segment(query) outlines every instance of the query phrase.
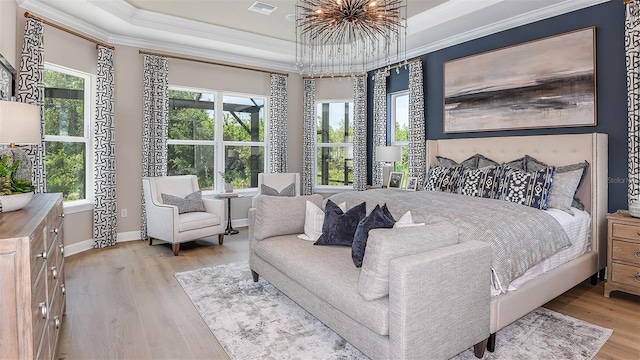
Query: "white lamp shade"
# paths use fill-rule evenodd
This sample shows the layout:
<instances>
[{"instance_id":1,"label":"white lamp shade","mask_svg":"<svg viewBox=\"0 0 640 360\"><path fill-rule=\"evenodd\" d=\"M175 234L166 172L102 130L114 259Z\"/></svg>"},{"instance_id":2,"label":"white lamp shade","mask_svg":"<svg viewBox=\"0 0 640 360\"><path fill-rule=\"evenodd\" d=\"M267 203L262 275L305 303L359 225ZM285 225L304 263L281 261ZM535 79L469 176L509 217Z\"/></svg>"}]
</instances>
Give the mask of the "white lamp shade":
<instances>
[{"instance_id":1,"label":"white lamp shade","mask_svg":"<svg viewBox=\"0 0 640 360\"><path fill-rule=\"evenodd\" d=\"M41 142L40 123L40 109L38 106L20 102L6 101L0 101L0 144L38 144Z\"/></svg>"},{"instance_id":2,"label":"white lamp shade","mask_svg":"<svg viewBox=\"0 0 640 360\"><path fill-rule=\"evenodd\" d=\"M385 162L394 162L402 160L402 152L400 146L377 146L375 153L375 160Z\"/></svg>"}]
</instances>

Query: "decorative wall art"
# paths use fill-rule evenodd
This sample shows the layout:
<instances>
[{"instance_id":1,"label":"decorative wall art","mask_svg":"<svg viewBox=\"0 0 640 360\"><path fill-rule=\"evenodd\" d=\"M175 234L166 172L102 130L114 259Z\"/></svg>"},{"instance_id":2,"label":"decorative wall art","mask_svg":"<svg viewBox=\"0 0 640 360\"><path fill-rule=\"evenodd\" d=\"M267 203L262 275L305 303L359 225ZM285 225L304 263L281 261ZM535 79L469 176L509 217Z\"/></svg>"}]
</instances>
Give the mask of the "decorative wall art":
<instances>
[{"instance_id":1,"label":"decorative wall art","mask_svg":"<svg viewBox=\"0 0 640 360\"><path fill-rule=\"evenodd\" d=\"M15 81L16 71L10 64L7 59L0 55L0 100L10 100L14 95L14 87Z\"/></svg>"},{"instance_id":2,"label":"decorative wall art","mask_svg":"<svg viewBox=\"0 0 640 360\"><path fill-rule=\"evenodd\" d=\"M389 178L387 186L387 188L391 188L402 189L403 180L404 174L403 172L391 172Z\"/></svg>"},{"instance_id":3,"label":"decorative wall art","mask_svg":"<svg viewBox=\"0 0 640 360\"><path fill-rule=\"evenodd\" d=\"M448 133L556 127L595 126L596 120L595 26L450 61L444 63L444 132Z\"/></svg>"}]
</instances>

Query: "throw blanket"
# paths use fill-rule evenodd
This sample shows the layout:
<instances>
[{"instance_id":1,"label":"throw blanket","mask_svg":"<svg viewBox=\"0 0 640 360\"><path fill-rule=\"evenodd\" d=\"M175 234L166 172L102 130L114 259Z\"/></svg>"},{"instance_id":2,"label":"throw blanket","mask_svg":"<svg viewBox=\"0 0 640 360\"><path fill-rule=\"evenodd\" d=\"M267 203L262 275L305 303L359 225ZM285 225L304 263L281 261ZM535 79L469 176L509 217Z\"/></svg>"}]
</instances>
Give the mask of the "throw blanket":
<instances>
[{"instance_id":1,"label":"throw blanket","mask_svg":"<svg viewBox=\"0 0 640 360\"><path fill-rule=\"evenodd\" d=\"M475 240L483 241L492 247L492 285L502 293L506 292L511 281L522 275L530 268L571 244L564 230L555 219L541 210L501 200L488 199L441 192L425 191L406 191L394 189L376 189L357 192L344 192L332 195L329 199L338 204L346 201L348 209L366 200L368 213L378 204L386 204L395 220L410 210L415 222L433 223L445 220L460 227L460 241Z\"/></svg>"}]
</instances>

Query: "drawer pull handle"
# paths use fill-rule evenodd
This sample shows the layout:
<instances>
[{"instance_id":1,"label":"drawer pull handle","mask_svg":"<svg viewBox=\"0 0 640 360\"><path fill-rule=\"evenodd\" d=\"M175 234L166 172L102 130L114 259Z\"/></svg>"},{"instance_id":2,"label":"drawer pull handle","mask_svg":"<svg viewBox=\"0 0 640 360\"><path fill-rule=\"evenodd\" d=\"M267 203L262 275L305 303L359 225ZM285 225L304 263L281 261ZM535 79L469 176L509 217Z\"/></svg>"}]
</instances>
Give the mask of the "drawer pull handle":
<instances>
[{"instance_id":1,"label":"drawer pull handle","mask_svg":"<svg viewBox=\"0 0 640 360\"><path fill-rule=\"evenodd\" d=\"M55 266L51 267L51 268L53 279L57 279L58 277L58 272Z\"/></svg>"},{"instance_id":2,"label":"drawer pull handle","mask_svg":"<svg viewBox=\"0 0 640 360\"><path fill-rule=\"evenodd\" d=\"M47 307L45 303L46 302L41 302L39 305L41 312L42 318L45 319L46 319L47 315Z\"/></svg>"},{"instance_id":3,"label":"drawer pull handle","mask_svg":"<svg viewBox=\"0 0 640 360\"><path fill-rule=\"evenodd\" d=\"M54 319L55 328L58 329L60 329L61 323L60 319L58 318L60 317L56 315Z\"/></svg>"},{"instance_id":4,"label":"drawer pull handle","mask_svg":"<svg viewBox=\"0 0 640 360\"><path fill-rule=\"evenodd\" d=\"M64 245L60 244L59 247L61 255L62 254L64 254Z\"/></svg>"},{"instance_id":5,"label":"drawer pull handle","mask_svg":"<svg viewBox=\"0 0 640 360\"><path fill-rule=\"evenodd\" d=\"M633 277L633 281L634 280L638 283L640 283L640 273L638 273Z\"/></svg>"},{"instance_id":6,"label":"drawer pull handle","mask_svg":"<svg viewBox=\"0 0 640 360\"><path fill-rule=\"evenodd\" d=\"M65 284L61 284L61 291L62 295L65 295L66 291L66 289Z\"/></svg>"},{"instance_id":7,"label":"drawer pull handle","mask_svg":"<svg viewBox=\"0 0 640 360\"><path fill-rule=\"evenodd\" d=\"M58 228L54 228L51 232L55 234L58 234L59 233L59 229Z\"/></svg>"},{"instance_id":8,"label":"drawer pull handle","mask_svg":"<svg viewBox=\"0 0 640 360\"><path fill-rule=\"evenodd\" d=\"M36 254L36 258L41 258L46 260L47 259L47 255L46 251L41 253Z\"/></svg>"},{"instance_id":9,"label":"drawer pull handle","mask_svg":"<svg viewBox=\"0 0 640 360\"><path fill-rule=\"evenodd\" d=\"M634 256L638 259L640 259L640 249L638 250L636 250L634 254Z\"/></svg>"},{"instance_id":10,"label":"drawer pull handle","mask_svg":"<svg viewBox=\"0 0 640 360\"><path fill-rule=\"evenodd\" d=\"M61 213L60 216L61 218L65 218L65 214L63 213Z\"/></svg>"}]
</instances>

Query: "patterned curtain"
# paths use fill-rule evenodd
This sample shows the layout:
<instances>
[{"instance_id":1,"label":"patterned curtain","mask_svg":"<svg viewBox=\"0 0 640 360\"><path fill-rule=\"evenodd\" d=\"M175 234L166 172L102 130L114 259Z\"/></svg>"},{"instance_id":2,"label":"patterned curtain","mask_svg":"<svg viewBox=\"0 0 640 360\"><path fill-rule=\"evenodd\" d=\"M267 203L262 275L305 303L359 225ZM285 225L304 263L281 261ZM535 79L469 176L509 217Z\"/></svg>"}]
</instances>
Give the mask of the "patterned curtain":
<instances>
[{"instance_id":1,"label":"patterned curtain","mask_svg":"<svg viewBox=\"0 0 640 360\"><path fill-rule=\"evenodd\" d=\"M630 205L632 201L640 199L640 86L640 2L636 1L626 5L625 36L626 64L627 69L628 123L628 201Z\"/></svg>"},{"instance_id":2,"label":"patterned curtain","mask_svg":"<svg viewBox=\"0 0 640 360\"><path fill-rule=\"evenodd\" d=\"M301 177L301 195L310 195L313 191L313 178L315 166L315 147L317 128L315 98L315 79L304 79L303 100L304 104L303 111L303 165Z\"/></svg>"},{"instance_id":3,"label":"patterned curtain","mask_svg":"<svg viewBox=\"0 0 640 360\"><path fill-rule=\"evenodd\" d=\"M288 123L287 111L288 107L287 102L287 77L283 75L271 74L270 101L270 107L269 146L269 173L284 173L288 172L287 154L287 121Z\"/></svg>"},{"instance_id":4,"label":"patterned curtain","mask_svg":"<svg viewBox=\"0 0 640 360\"><path fill-rule=\"evenodd\" d=\"M96 82L96 117L94 127L94 189L95 193L94 200L94 227L93 232L94 248L101 248L115 245L117 238L116 175L115 137L114 116L114 79L113 50L99 45L96 52L98 60Z\"/></svg>"},{"instance_id":5,"label":"patterned curtain","mask_svg":"<svg viewBox=\"0 0 640 360\"><path fill-rule=\"evenodd\" d=\"M372 168L372 186L382 186L383 178L383 165L375 159L375 150L377 146L386 146L387 120L387 95L386 86L387 78L390 74L388 70L383 70L376 73L374 77L374 96L373 100L374 106L373 111L374 115L373 124L373 147L372 151L373 155Z\"/></svg>"},{"instance_id":6,"label":"patterned curtain","mask_svg":"<svg viewBox=\"0 0 640 360\"><path fill-rule=\"evenodd\" d=\"M367 138L366 93L366 79L364 76L354 77L354 117L353 122L354 126L353 151L353 186L354 190L361 191L365 190L367 182Z\"/></svg>"},{"instance_id":7,"label":"patterned curtain","mask_svg":"<svg viewBox=\"0 0 640 360\"><path fill-rule=\"evenodd\" d=\"M143 90L142 160L142 176L165 176L167 172L167 154L169 93L168 86L168 58L150 55L144 55ZM147 228L144 196L142 196L142 215L141 236L143 240L147 238Z\"/></svg>"},{"instance_id":8,"label":"patterned curtain","mask_svg":"<svg viewBox=\"0 0 640 360\"><path fill-rule=\"evenodd\" d=\"M40 145L33 145L26 148L27 154L33 166L32 175L32 181L35 188L35 192L40 193L46 192L46 179L44 158L45 156L43 107L44 103L44 30L43 23L34 19L28 18L26 21L17 88L17 101L33 104L39 106L41 110L41 135L42 141Z\"/></svg>"},{"instance_id":9,"label":"patterned curtain","mask_svg":"<svg viewBox=\"0 0 640 360\"><path fill-rule=\"evenodd\" d=\"M425 132L423 78L422 61L417 61L409 64L409 140L408 163L408 177L418 177L418 184L424 183L426 168L426 153Z\"/></svg>"}]
</instances>

